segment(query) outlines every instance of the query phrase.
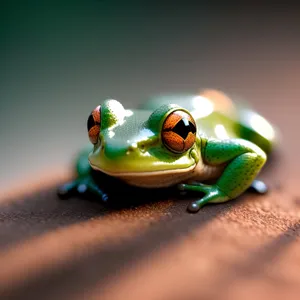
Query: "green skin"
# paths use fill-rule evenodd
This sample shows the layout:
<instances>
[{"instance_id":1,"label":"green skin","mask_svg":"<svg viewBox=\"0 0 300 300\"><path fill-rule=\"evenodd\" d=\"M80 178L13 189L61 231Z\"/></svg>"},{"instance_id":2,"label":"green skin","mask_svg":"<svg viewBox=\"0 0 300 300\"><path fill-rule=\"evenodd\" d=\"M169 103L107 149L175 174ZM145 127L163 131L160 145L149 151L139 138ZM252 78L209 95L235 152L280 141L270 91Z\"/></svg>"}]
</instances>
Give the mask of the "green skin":
<instances>
[{"instance_id":1,"label":"green skin","mask_svg":"<svg viewBox=\"0 0 300 300\"><path fill-rule=\"evenodd\" d=\"M221 103L216 99L211 99L200 97L196 95L167 95L153 98L140 110L126 110L121 103L115 100L106 100L101 106L101 126L98 143L91 149L85 150L81 153L77 162L77 181L66 184L59 189L59 195L66 195L75 189L80 193L89 190L104 200L108 197L95 182L90 175L92 168L99 171L120 179L131 185L148 188L175 186L181 191L190 191L204 193L203 197L191 203L188 207L188 211L197 212L204 204L225 202L239 196L251 186L259 192L263 193L267 190L263 183L255 179L266 161L266 154L271 152L275 137L273 128L265 119L254 112L250 108L238 107L229 100ZM185 152L180 154L170 151L163 143L161 133L163 122L170 113L178 109L189 112L195 120L197 129L196 140L192 147ZM252 122L258 120L259 124Z\"/></svg>"}]
</instances>

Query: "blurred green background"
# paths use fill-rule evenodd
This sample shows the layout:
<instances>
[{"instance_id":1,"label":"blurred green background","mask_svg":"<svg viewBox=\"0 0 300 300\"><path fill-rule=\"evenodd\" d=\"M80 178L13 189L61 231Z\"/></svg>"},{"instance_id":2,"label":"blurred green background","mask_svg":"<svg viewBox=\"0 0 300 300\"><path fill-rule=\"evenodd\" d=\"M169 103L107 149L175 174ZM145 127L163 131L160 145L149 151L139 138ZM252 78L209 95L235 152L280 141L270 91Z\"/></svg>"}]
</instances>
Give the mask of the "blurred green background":
<instances>
[{"instance_id":1,"label":"blurred green background","mask_svg":"<svg viewBox=\"0 0 300 300\"><path fill-rule=\"evenodd\" d=\"M162 1L75 1L1 1L0 20L1 45L0 50L0 127L1 153L0 160L1 170L0 187L4 188L11 184L56 168L64 168L68 166L77 150L88 141L86 130L86 120L91 110L107 98L116 98L129 107L136 106L148 96L156 93L183 91L197 92L201 87L217 88L234 95L239 95L251 102L259 111L272 120L269 110L274 99L280 99L288 105L298 106L300 63L300 52L299 31L300 25L299 10L286 5L228 4L218 5L208 1Z\"/></svg>"}]
</instances>

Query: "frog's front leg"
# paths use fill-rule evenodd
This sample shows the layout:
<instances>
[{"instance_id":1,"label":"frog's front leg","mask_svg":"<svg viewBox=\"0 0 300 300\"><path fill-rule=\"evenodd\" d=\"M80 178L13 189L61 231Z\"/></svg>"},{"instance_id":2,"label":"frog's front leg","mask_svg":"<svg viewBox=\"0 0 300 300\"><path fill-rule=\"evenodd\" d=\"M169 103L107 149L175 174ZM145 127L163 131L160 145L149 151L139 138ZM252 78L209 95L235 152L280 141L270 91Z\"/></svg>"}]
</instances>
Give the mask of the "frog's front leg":
<instances>
[{"instance_id":1,"label":"frog's front leg","mask_svg":"<svg viewBox=\"0 0 300 300\"><path fill-rule=\"evenodd\" d=\"M68 183L64 184L58 188L57 192L60 198L65 198L63 199L70 197L71 195L78 194L82 195L88 192L94 195L99 199L100 199L105 202L109 199L108 198L107 194L103 191L101 189L95 182L92 177L92 176L88 175L84 177L80 177Z\"/></svg>"},{"instance_id":2,"label":"frog's front leg","mask_svg":"<svg viewBox=\"0 0 300 300\"><path fill-rule=\"evenodd\" d=\"M203 162L209 165L221 165L225 164L226 166L220 178L212 185L197 184L193 185L187 184L182 184L178 187L184 191L197 191L205 193L205 195L202 199L192 202L187 209L191 212L197 212L201 207L207 203L221 203L235 198L244 192L248 188L249 188L266 161L266 155L259 147L252 143L245 140L239 139L221 140L209 139L204 141L201 151Z\"/></svg>"},{"instance_id":3,"label":"frog's front leg","mask_svg":"<svg viewBox=\"0 0 300 300\"><path fill-rule=\"evenodd\" d=\"M88 154L90 151L90 146L89 148L84 149L80 152L76 161L75 167L77 178L70 182L64 184L58 188L57 193L60 198L66 199L75 194L79 194L81 195L87 192L91 193L103 201L107 201L108 196L100 188L95 181L92 175L92 169L88 161Z\"/></svg>"}]
</instances>

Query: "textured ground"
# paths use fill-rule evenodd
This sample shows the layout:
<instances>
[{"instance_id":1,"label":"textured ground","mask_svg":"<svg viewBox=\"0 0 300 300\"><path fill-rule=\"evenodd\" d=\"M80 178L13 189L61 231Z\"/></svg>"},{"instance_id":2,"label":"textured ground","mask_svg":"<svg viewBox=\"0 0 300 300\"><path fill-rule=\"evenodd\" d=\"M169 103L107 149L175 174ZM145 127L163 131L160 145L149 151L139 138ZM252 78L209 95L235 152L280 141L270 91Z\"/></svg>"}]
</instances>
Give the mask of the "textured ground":
<instances>
[{"instance_id":1,"label":"textured ground","mask_svg":"<svg viewBox=\"0 0 300 300\"><path fill-rule=\"evenodd\" d=\"M223 6L211 1L90 1L7 1L1 6L0 89L0 191L0 299L105 299L112 300L251 299L300 299L300 174L299 147L300 79L299 7L289 5L288 1L262 5L255 2L237 1L230 6L227 0ZM261 176L270 187L270 193L263 197L248 193L238 199L225 204L205 206L198 214L188 215L185 209L191 199L176 199L172 194L138 195L141 205L131 208L107 209L100 203L74 198L67 201L58 200L55 187L69 176L66 165L72 156L87 139L85 124L89 112L104 99L111 97L122 101L127 108L135 107L149 95L165 92L197 91L202 88L217 88L251 102L256 109L280 128L281 138L277 153L266 166Z\"/></svg>"},{"instance_id":2,"label":"textured ground","mask_svg":"<svg viewBox=\"0 0 300 300\"><path fill-rule=\"evenodd\" d=\"M300 222L299 163L295 158L298 153L296 136L291 127L297 116L297 108L282 104L262 108L280 128L282 138L277 153L269 162L261 176L269 185L270 193L264 197L248 193L238 199L225 204L205 206L198 214L187 214L185 209L190 199L176 199L163 193L158 201L147 202L133 208L109 209L98 203L74 198L64 202L56 197L55 182L43 190L33 184L25 197L7 196L1 200L0 215L1 224L0 229L0 283L1 299L95 299L207 299L283 299L296 299L300 292Z\"/></svg>"}]
</instances>

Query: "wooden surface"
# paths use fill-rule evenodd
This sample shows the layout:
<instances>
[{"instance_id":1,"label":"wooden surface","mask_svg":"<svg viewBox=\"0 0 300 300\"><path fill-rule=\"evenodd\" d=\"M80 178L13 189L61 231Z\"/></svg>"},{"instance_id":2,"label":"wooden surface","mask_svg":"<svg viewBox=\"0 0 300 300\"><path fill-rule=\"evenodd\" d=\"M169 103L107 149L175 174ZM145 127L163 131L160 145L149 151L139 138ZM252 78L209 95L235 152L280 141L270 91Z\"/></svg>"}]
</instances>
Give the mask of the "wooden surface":
<instances>
[{"instance_id":1,"label":"wooden surface","mask_svg":"<svg viewBox=\"0 0 300 300\"><path fill-rule=\"evenodd\" d=\"M59 200L55 194L56 184L51 183L51 187L30 192L24 197L10 197L1 201L0 253L0 288L2 299L173 299L284 299L298 299L300 292L300 218L299 171L297 129L292 130L299 112L298 106L278 102L277 105L265 107L261 104L261 111L267 111L273 122L280 128L281 140L278 149L260 176L270 187L269 195L259 196L248 193L233 201L223 204L206 206L197 214L188 214L185 209L191 199L177 199L165 195L131 208L110 209L99 203L75 198L65 201Z\"/></svg>"}]
</instances>

